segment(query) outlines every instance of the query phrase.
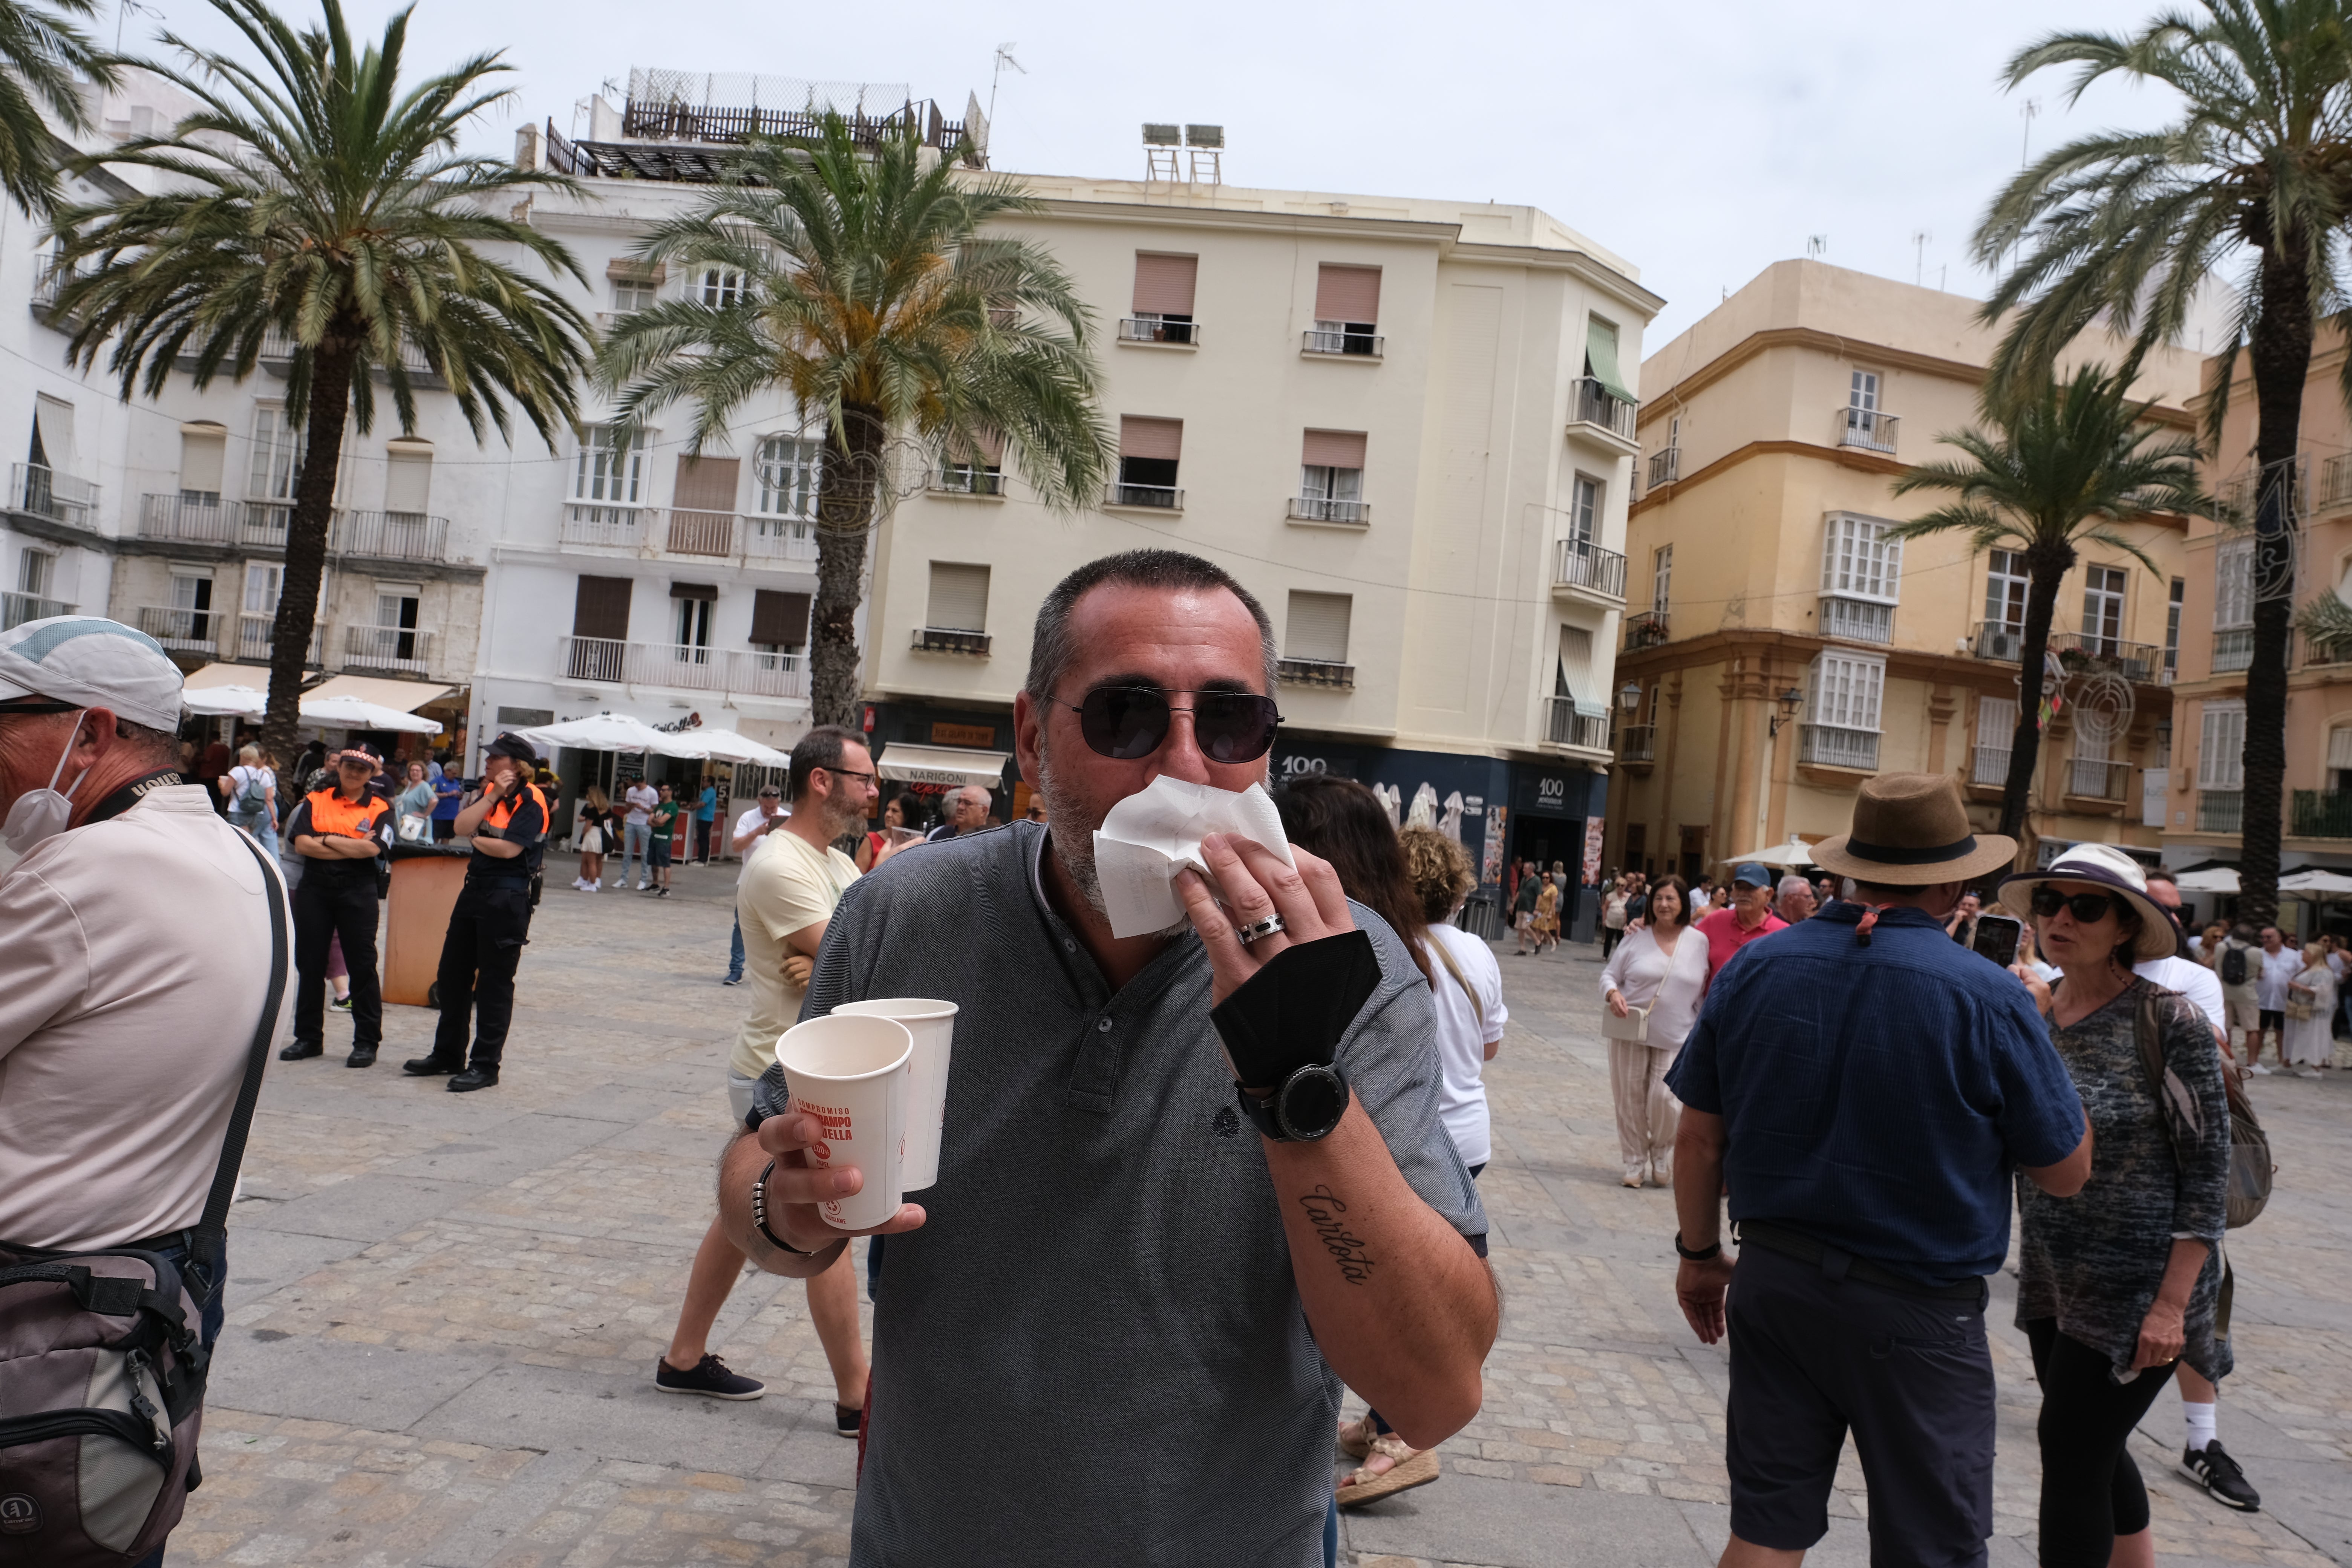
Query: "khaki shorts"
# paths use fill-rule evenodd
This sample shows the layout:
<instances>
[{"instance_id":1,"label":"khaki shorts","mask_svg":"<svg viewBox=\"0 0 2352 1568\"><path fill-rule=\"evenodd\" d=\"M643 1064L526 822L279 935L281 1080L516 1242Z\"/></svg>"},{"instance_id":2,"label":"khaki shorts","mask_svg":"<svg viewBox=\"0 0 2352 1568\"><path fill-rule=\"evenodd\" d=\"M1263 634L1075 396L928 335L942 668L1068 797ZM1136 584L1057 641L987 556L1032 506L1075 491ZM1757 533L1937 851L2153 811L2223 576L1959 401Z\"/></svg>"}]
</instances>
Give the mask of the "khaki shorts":
<instances>
[{"instance_id":1,"label":"khaki shorts","mask_svg":"<svg viewBox=\"0 0 2352 1568\"><path fill-rule=\"evenodd\" d=\"M2259 1030L2261 1026L2258 993L2249 986L2241 993L2232 988L2225 988L2225 1012L2228 1026L2233 1032L2239 1029Z\"/></svg>"},{"instance_id":2,"label":"khaki shorts","mask_svg":"<svg viewBox=\"0 0 2352 1568\"><path fill-rule=\"evenodd\" d=\"M752 1108L754 1091L758 1079L738 1074L730 1068L727 1073L728 1088L731 1110L736 1126L740 1128L748 1118Z\"/></svg>"}]
</instances>

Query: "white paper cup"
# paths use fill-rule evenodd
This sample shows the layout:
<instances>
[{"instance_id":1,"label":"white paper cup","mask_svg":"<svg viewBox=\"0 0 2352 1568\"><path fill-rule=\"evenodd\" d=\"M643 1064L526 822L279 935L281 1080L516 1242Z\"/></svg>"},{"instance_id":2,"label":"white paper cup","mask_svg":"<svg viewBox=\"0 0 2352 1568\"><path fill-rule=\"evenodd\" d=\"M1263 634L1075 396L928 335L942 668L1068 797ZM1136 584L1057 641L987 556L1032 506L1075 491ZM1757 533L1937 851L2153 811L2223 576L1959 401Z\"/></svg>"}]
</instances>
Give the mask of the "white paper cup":
<instances>
[{"instance_id":1,"label":"white paper cup","mask_svg":"<svg viewBox=\"0 0 2352 1568\"><path fill-rule=\"evenodd\" d=\"M903 1182L904 1191L927 1189L937 1182L954 1022L960 1007L952 1002L919 998L880 998L845 1004L835 1008L833 1014L890 1018L907 1026L914 1042Z\"/></svg>"},{"instance_id":2,"label":"white paper cup","mask_svg":"<svg viewBox=\"0 0 2352 1568\"><path fill-rule=\"evenodd\" d=\"M817 1205L821 1216L835 1229L859 1230L881 1225L895 1215L903 1200L903 1170L913 1037L906 1026L887 1017L832 1016L804 1021L783 1033L776 1048L795 1110L817 1119L823 1132L808 1152L810 1166L820 1171L855 1165L865 1178L858 1194Z\"/></svg>"}]
</instances>

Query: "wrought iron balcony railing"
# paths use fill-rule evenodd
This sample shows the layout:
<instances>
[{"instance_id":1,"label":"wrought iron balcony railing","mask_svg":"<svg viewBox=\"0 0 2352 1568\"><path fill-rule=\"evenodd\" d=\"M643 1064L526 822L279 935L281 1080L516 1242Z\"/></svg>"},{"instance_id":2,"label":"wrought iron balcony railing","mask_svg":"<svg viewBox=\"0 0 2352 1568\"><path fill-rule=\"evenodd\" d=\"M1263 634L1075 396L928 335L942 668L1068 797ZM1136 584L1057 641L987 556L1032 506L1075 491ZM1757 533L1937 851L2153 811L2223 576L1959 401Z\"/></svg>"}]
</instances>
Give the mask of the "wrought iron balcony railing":
<instances>
[{"instance_id":1,"label":"wrought iron balcony railing","mask_svg":"<svg viewBox=\"0 0 2352 1568\"><path fill-rule=\"evenodd\" d=\"M924 627L916 629L912 635L912 647L915 650L987 656L991 650L992 637L984 632L950 628Z\"/></svg>"},{"instance_id":2,"label":"wrought iron balcony railing","mask_svg":"<svg viewBox=\"0 0 2352 1568\"><path fill-rule=\"evenodd\" d=\"M1653 763L1655 759L1655 728L1653 724L1626 725L1618 731L1616 740L1616 753L1620 762L1630 763Z\"/></svg>"},{"instance_id":3,"label":"wrought iron balcony railing","mask_svg":"<svg viewBox=\"0 0 2352 1568\"><path fill-rule=\"evenodd\" d=\"M2076 757L2069 762L2065 794L2080 798L2120 802L2126 800L2131 771L2129 763Z\"/></svg>"},{"instance_id":4,"label":"wrought iron balcony railing","mask_svg":"<svg viewBox=\"0 0 2352 1568\"><path fill-rule=\"evenodd\" d=\"M1654 609L1627 616L1622 622L1625 647L1629 651L1663 645L1669 640L1668 612Z\"/></svg>"},{"instance_id":5,"label":"wrought iron balcony railing","mask_svg":"<svg viewBox=\"0 0 2352 1568\"><path fill-rule=\"evenodd\" d=\"M1972 764L1970 781L1974 784L2000 787L2006 785L2012 755L2011 748L1978 745L1972 749Z\"/></svg>"},{"instance_id":6,"label":"wrought iron balcony railing","mask_svg":"<svg viewBox=\"0 0 2352 1568\"><path fill-rule=\"evenodd\" d=\"M1899 418L1881 412L1847 406L1837 409L1833 429L1836 445L1859 448L1891 455L1896 451Z\"/></svg>"},{"instance_id":7,"label":"wrought iron balcony railing","mask_svg":"<svg viewBox=\"0 0 2352 1568\"><path fill-rule=\"evenodd\" d=\"M1800 763L1873 771L1877 767L1880 735L1877 731L1810 723L1801 724Z\"/></svg>"},{"instance_id":8,"label":"wrought iron balcony railing","mask_svg":"<svg viewBox=\"0 0 2352 1568\"><path fill-rule=\"evenodd\" d=\"M2211 670L2217 674L2244 670L2250 668L2252 659L2254 634L2253 628L2248 626L2216 630L2213 636Z\"/></svg>"},{"instance_id":9,"label":"wrought iron balcony railing","mask_svg":"<svg viewBox=\"0 0 2352 1568\"><path fill-rule=\"evenodd\" d=\"M376 559L409 561L442 561L447 559L448 520L415 511L349 511L338 515L330 535L331 547L340 553Z\"/></svg>"},{"instance_id":10,"label":"wrought iron balcony railing","mask_svg":"<svg viewBox=\"0 0 2352 1568\"><path fill-rule=\"evenodd\" d=\"M1370 523L1370 504L1363 501L1316 496L1291 497L1288 505L1288 518L1297 521L1361 525Z\"/></svg>"},{"instance_id":11,"label":"wrought iron balcony railing","mask_svg":"<svg viewBox=\"0 0 2352 1568\"><path fill-rule=\"evenodd\" d=\"M168 649L213 656L216 651L221 622L226 617L225 612L174 606L141 605L137 611L137 627Z\"/></svg>"},{"instance_id":12,"label":"wrought iron balcony railing","mask_svg":"<svg viewBox=\"0 0 2352 1568\"><path fill-rule=\"evenodd\" d=\"M1678 481L1679 475L1679 447L1668 447L1650 456L1647 466L1647 485L1652 489Z\"/></svg>"},{"instance_id":13,"label":"wrought iron balcony railing","mask_svg":"<svg viewBox=\"0 0 2352 1568\"><path fill-rule=\"evenodd\" d=\"M432 674L433 633L411 627L372 626L347 626L344 668L387 670L419 675Z\"/></svg>"},{"instance_id":14,"label":"wrought iron balcony railing","mask_svg":"<svg viewBox=\"0 0 2352 1568\"><path fill-rule=\"evenodd\" d=\"M1157 316L1141 316L1123 319L1118 322L1118 340L1123 342L1150 343L1198 347L1201 342L1199 323L1190 320L1171 320Z\"/></svg>"},{"instance_id":15,"label":"wrought iron balcony railing","mask_svg":"<svg viewBox=\"0 0 2352 1568\"><path fill-rule=\"evenodd\" d=\"M1624 555L1571 537L1555 542L1553 588L1581 590L1620 604L1625 599L1626 563Z\"/></svg>"},{"instance_id":16,"label":"wrought iron balcony railing","mask_svg":"<svg viewBox=\"0 0 2352 1568\"><path fill-rule=\"evenodd\" d=\"M1580 377L1570 383L1570 425L1597 427L1622 440L1633 442L1638 404L1619 398L1595 377Z\"/></svg>"},{"instance_id":17,"label":"wrought iron balcony railing","mask_svg":"<svg viewBox=\"0 0 2352 1568\"><path fill-rule=\"evenodd\" d=\"M2352 838L2352 792L2296 790L2292 793L2289 834L2294 837Z\"/></svg>"},{"instance_id":18,"label":"wrought iron balcony railing","mask_svg":"<svg viewBox=\"0 0 2352 1568\"><path fill-rule=\"evenodd\" d=\"M1120 482L1115 488L1115 504L1122 506L1181 510L1183 502L1183 489L1176 487L1143 485Z\"/></svg>"},{"instance_id":19,"label":"wrought iron balcony railing","mask_svg":"<svg viewBox=\"0 0 2352 1568\"><path fill-rule=\"evenodd\" d=\"M1303 335L1302 353L1309 354L1358 357L1378 360L1384 355L1384 337L1376 333L1339 331L1307 330Z\"/></svg>"},{"instance_id":20,"label":"wrought iron balcony railing","mask_svg":"<svg viewBox=\"0 0 2352 1568\"><path fill-rule=\"evenodd\" d=\"M101 488L96 484L43 465L19 463L12 465L6 503L10 508L82 530L94 531Z\"/></svg>"},{"instance_id":21,"label":"wrought iron balcony railing","mask_svg":"<svg viewBox=\"0 0 2352 1568\"><path fill-rule=\"evenodd\" d=\"M2062 666L2073 672L2085 668L2109 669L2136 683L2154 680L2162 657L2157 646L2081 633L2053 631L2049 637L2049 648L2059 657Z\"/></svg>"},{"instance_id":22,"label":"wrought iron balcony railing","mask_svg":"<svg viewBox=\"0 0 2352 1568\"><path fill-rule=\"evenodd\" d=\"M1607 752L1610 748L1610 728L1607 715L1580 712L1572 697L1556 695L1544 699L1541 744L1570 747L1594 752Z\"/></svg>"},{"instance_id":23,"label":"wrought iron balcony railing","mask_svg":"<svg viewBox=\"0 0 2352 1568\"><path fill-rule=\"evenodd\" d=\"M78 607L73 604L37 595L15 592L0 592L0 630L12 629L27 622L73 614Z\"/></svg>"},{"instance_id":24,"label":"wrought iron balcony railing","mask_svg":"<svg viewBox=\"0 0 2352 1568\"><path fill-rule=\"evenodd\" d=\"M1821 598L1818 623L1821 635L1843 639L1883 644L1892 642L1893 605L1827 595Z\"/></svg>"},{"instance_id":25,"label":"wrought iron balcony railing","mask_svg":"<svg viewBox=\"0 0 2352 1568\"><path fill-rule=\"evenodd\" d=\"M560 639L562 664L567 679L593 682L766 697L803 698L808 694L805 660L800 655L741 649L719 649L705 646L631 642L621 639L568 637Z\"/></svg>"},{"instance_id":26,"label":"wrought iron balcony railing","mask_svg":"<svg viewBox=\"0 0 2352 1568\"><path fill-rule=\"evenodd\" d=\"M2216 791L2199 791L2197 812L2198 832L2212 834L2237 834L2242 831L2243 794L2242 790Z\"/></svg>"}]
</instances>

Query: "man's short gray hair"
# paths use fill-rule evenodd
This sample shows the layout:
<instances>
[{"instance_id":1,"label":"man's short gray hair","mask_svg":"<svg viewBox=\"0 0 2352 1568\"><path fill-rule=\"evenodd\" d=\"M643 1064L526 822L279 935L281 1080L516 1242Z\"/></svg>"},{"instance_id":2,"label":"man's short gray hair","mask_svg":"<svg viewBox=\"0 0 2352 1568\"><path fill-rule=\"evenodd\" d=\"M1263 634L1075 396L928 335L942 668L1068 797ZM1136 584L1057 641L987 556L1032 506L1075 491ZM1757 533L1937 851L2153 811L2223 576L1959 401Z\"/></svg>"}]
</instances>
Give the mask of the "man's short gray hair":
<instances>
[{"instance_id":1,"label":"man's short gray hair","mask_svg":"<svg viewBox=\"0 0 2352 1568\"><path fill-rule=\"evenodd\" d=\"M1778 898L1785 898L1795 892L1801 891L1812 893L1812 886L1803 875L1792 872L1782 876L1776 889Z\"/></svg>"},{"instance_id":2,"label":"man's short gray hair","mask_svg":"<svg viewBox=\"0 0 2352 1568\"><path fill-rule=\"evenodd\" d=\"M1108 584L1168 591L1223 589L1235 595L1258 626L1262 644L1264 691L1270 695L1275 689L1278 652L1271 620L1260 602L1222 568L1201 557L1176 551L1145 549L1103 557L1080 566L1059 582L1041 604L1033 636L1031 662L1024 688L1034 704L1054 702L1061 678L1079 652L1069 623L1076 604L1093 587Z\"/></svg>"}]
</instances>

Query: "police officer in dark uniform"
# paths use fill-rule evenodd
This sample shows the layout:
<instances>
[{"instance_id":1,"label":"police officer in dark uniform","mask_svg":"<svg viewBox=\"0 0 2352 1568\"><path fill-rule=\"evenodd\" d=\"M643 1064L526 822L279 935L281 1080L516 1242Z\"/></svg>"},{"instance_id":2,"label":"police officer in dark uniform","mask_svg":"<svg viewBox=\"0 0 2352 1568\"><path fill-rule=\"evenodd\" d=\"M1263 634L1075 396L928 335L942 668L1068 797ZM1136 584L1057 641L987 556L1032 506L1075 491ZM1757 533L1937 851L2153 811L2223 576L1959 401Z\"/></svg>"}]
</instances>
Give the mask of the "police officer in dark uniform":
<instances>
[{"instance_id":1,"label":"police officer in dark uniform","mask_svg":"<svg viewBox=\"0 0 2352 1568\"><path fill-rule=\"evenodd\" d=\"M338 936L350 977L353 1043L346 1066L360 1068L373 1065L382 1038L382 1005L376 952L379 866L391 810L367 788L377 761L362 749L339 752L331 760L336 780L305 795L285 824L284 840L302 860L302 877L293 897L297 988L292 1042L278 1054L286 1061L321 1056L327 960L331 942Z\"/></svg>"},{"instance_id":2,"label":"police officer in dark uniform","mask_svg":"<svg viewBox=\"0 0 2352 1568\"><path fill-rule=\"evenodd\" d=\"M530 923L531 882L541 867L549 818L546 797L531 779L541 759L529 742L504 732L485 750L482 795L457 817L453 840L473 846L466 880L452 913L436 975L440 1016L432 1054L404 1062L404 1072L419 1077L452 1074L447 1089L463 1093L496 1085L512 1011L514 977ZM478 1009L470 1065L466 1058L469 1016Z\"/></svg>"}]
</instances>

